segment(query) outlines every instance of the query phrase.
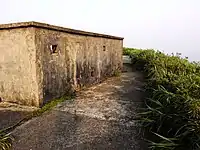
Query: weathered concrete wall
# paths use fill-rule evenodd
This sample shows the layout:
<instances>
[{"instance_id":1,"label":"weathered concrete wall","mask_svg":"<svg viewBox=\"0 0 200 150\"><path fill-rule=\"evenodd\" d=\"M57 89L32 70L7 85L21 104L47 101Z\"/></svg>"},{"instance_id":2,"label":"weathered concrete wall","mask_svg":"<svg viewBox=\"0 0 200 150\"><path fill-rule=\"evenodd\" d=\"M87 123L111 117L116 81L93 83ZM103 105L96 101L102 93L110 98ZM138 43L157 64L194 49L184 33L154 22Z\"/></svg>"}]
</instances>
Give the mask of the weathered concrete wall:
<instances>
[{"instance_id":1,"label":"weathered concrete wall","mask_svg":"<svg viewBox=\"0 0 200 150\"><path fill-rule=\"evenodd\" d=\"M71 92L85 85L89 85L100 81L111 75L116 71L120 71L122 67L122 53L123 41L119 39L114 39L114 37L107 38L103 37L93 37L93 33L86 35L70 34L63 31L50 30L38 27L23 27L10 29L9 25L7 29L2 26L0 32L0 98L4 101L14 102L19 104L36 106L40 106L48 100L61 96L69 92ZM57 45L57 53L51 53L50 46L53 45Z\"/></svg>"},{"instance_id":2,"label":"weathered concrete wall","mask_svg":"<svg viewBox=\"0 0 200 150\"><path fill-rule=\"evenodd\" d=\"M30 27L28 28L22 28L14 29L0 30L0 98L4 101L16 102L16 103L28 105L39 106L38 87L36 79L36 60L35 41L35 37L34 35L35 29Z\"/></svg>"},{"instance_id":3,"label":"weathered concrete wall","mask_svg":"<svg viewBox=\"0 0 200 150\"><path fill-rule=\"evenodd\" d=\"M61 96L72 89L72 90L77 88L81 85L89 85L104 79L104 78L113 74L117 70L121 71L122 63L122 49L123 45L122 40L104 38L70 34L63 32L54 31L45 29L37 28L35 38L37 54L37 80L39 84L40 92L40 99L44 99L46 100ZM51 55L50 46L53 45L57 45L57 53Z\"/></svg>"}]
</instances>

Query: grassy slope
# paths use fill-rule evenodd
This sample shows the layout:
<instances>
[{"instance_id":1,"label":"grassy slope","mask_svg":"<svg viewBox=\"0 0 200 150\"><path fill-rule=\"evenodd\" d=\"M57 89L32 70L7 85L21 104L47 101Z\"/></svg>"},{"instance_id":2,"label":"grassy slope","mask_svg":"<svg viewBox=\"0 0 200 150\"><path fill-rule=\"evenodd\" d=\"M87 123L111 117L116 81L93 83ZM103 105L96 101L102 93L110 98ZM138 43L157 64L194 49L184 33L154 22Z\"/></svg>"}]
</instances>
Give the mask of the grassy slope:
<instances>
[{"instance_id":1,"label":"grassy slope","mask_svg":"<svg viewBox=\"0 0 200 150\"><path fill-rule=\"evenodd\" d=\"M171 149L179 150L193 150L200 149L200 105L200 68L199 64L195 63L190 63L187 59L183 59L178 56L173 56L166 55L158 51L150 50L139 50L135 49L125 48L123 53L130 55L134 66L144 72L146 76L146 89L147 97L145 101L146 105L145 110L141 114L142 126L152 133L153 137L151 137L150 141L150 146L152 149L167 150L173 150Z\"/></svg>"}]
</instances>

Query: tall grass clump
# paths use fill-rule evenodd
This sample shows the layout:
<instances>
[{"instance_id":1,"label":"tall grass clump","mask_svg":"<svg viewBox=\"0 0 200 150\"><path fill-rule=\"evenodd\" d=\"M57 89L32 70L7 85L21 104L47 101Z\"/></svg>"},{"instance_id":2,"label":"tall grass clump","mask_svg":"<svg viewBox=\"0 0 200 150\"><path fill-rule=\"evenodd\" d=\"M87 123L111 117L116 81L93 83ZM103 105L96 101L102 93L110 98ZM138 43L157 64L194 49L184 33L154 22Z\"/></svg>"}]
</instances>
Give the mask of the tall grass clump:
<instances>
[{"instance_id":1,"label":"tall grass clump","mask_svg":"<svg viewBox=\"0 0 200 150\"><path fill-rule=\"evenodd\" d=\"M170 55L167 55L159 51L151 50L144 50L126 49L125 47L124 51L130 55L132 59L133 65L138 69L144 72L146 79L145 91L146 91L145 107L144 111L139 114L141 118L141 124L147 131L151 133L147 138L148 138L150 144L150 148L156 150L200 150L200 67L199 63L190 62L185 58L181 58L179 53Z\"/></svg>"},{"instance_id":2,"label":"tall grass clump","mask_svg":"<svg viewBox=\"0 0 200 150\"><path fill-rule=\"evenodd\" d=\"M12 138L9 133L7 133L2 130L0 130L0 150L6 150L11 149L11 144Z\"/></svg>"}]
</instances>

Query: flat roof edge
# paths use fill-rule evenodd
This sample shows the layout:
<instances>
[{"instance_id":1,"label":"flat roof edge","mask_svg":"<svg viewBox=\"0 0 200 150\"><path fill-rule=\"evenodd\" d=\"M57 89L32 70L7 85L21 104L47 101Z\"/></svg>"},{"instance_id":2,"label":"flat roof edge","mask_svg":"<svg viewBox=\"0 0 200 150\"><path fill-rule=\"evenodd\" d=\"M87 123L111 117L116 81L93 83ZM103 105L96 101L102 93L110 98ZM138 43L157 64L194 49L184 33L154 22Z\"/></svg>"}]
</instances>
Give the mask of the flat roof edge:
<instances>
[{"instance_id":1,"label":"flat roof edge","mask_svg":"<svg viewBox=\"0 0 200 150\"><path fill-rule=\"evenodd\" d=\"M119 37L110 35L102 34L91 32L84 31L80 30L70 29L72 28L67 28L59 26L52 25L44 23L43 23L32 21L28 22L22 22L14 23L4 24L0 24L0 30L6 29L21 28L31 27L42 28L58 31L60 31L73 34L89 36L97 37L101 37L105 38L114 39L122 40L124 39L123 37Z\"/></svg>"}]
</instances>

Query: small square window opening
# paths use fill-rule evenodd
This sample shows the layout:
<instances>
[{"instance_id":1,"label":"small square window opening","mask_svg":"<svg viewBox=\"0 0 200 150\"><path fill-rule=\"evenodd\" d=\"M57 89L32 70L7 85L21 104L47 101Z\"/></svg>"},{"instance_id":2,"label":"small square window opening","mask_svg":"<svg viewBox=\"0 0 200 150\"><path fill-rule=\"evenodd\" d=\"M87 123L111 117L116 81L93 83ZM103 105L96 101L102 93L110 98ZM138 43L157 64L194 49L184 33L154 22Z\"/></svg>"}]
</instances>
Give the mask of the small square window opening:
<instances>
[{"instance_id":1,"label":"small square window opening","mask_svg":"<svg viewBox=\"0 0 200 150\"><path fill-rule=\"evenodd\" d=\"M106 46L103 46L103 51L106 51Z\"/></svg>"},{"instance_id":2,"label":"small square window opening","mask_svg":"<svg viewBox=\"0 0 200 150\"><path fill-rule=\"evenodd\" d=\"M59 52L57 50L57 45L52 45L50 46L51 54Z\"/></svg>"}]
</instances>

